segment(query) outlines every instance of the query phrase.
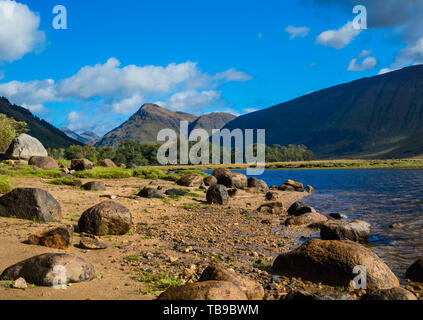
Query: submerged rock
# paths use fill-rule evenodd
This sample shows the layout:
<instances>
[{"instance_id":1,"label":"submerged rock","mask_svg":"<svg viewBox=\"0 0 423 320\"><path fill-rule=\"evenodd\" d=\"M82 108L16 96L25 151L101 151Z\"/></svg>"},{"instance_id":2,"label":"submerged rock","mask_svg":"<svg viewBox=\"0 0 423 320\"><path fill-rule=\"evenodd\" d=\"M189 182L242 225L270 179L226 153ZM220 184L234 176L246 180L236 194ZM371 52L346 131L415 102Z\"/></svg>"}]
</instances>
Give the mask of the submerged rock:
<instances>
[{"instance_id":1,"label":"submerged rock","mask_svg":"<svg viewBox=\"0 0 423 320\"><path fill-rule=\"evenodd\" d=\"M304 280L315 282L320 282L332 286L343 286L346 288L352 288L354 278L358 275L352 272L358 266L362 266L366 269L367 275L367 286L369 290L390 289L394 287L399 287L399 280L384 262L374 253L369 249L355 242L350 241L328 240L322 240L312 239L305 243L299 248L288 253L279 255L274 262L272 268L274 272L288 276L300 277Z\"/></svg>"},{"instance_id":2,"label":"submerged rock","mask_svg":"<svg viewBox=\"0 0 423 320\"><path fill-rule=\"evenodd\" d=\"M295 203L291 205L291 206L288 210L288 215L297 216L303 215L303 214L312 212L316 212L315 209L310 206L303 204L305 203L299 202L295 202Z\"/></svg>"},{"instance_id":3,"label":"submerged rock","mask_svg":"<svg viewBox=\"0 0 423 320\"><path fill-rule=\"evenodd\" d=\"M356 221L348 223L347 222L335 221L331 220L321 225L320 230L320 235L322 240L348 240L362 242L366 242L370 236L371 230L371 225L364 221Z\"/></svg>"}]
</instances>

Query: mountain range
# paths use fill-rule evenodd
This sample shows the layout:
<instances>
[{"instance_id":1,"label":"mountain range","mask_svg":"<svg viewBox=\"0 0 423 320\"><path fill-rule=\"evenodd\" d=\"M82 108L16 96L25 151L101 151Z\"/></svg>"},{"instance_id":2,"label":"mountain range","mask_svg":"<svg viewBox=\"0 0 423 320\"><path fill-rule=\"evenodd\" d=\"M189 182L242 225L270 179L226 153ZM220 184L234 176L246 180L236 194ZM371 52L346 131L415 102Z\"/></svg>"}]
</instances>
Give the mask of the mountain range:
<instances>
[{"instance_id":1,"label":"mountain range","mask_svg":"<svg viewBox=\"0 0 423 320\"><path fill-rule=\"evenodd\" d=\"M326 89L262 110L241 116L228 123L225 127L231 130L236 128L245 129L266 129L266 144L271 145L303 144L307 146L320 158L353 157L394 158L423 156L423 65L417 65L370 78L366 78Z\"/></svg>"},{"instance_id":2,"label":"mountain range","mask_svg":"<svg viewBox=\"0 0 423 320\"><path fill-rule=\"evenodd\" d=\"M25 121L29 130L28 134L40 140L46 148L66 148L72 145L78 145L82 144L78 141L69 137L64 133L49 123L33 115L28 109L12 104L4 97L0 97L0 113L5 115L18 121Z\"/></svg>"},{"instance_id":3,"label":"mountain range","mask_svg":"<svg viewBox=\"0 0 423 320\"><path fill-rule=\"evenodd\" d=\"M115 129L108 133L95 144L98 146L109 146L118 147L120 143L128 139L134 140L139 143L148 144L157 143L157 135L160 130L167 128L174 130L179 133L180 121L188 121L189 125L189 132L195 129L201 128L211 132L212 129L219 129L232 120L236 118L235 116L227 113L212 113L198 117L191 114L180 112L174 112L154 104L147 104L142 106L131 118Z\"/></svg>"},{"instance_id":4,"label":"mountain range","mask_svg":"<svg viewBox=\"0 0 423 320\"><path fill-rule=\"evenodd\" d=\"M19 121L28 122L29 134L39 139L45 146L54 148L67 147L73 144L90 143L99 146L109 146L118 147L121 142L129 138L140 143L157 143L157 134L161 129L169 128L179 132L180 121L189 121L189 131L199 128L207 130L224 128L231 129L266 129L266 144L271 145L305 144L319 158L340 158L344 157L371 158L410 158L423 156L423 65L417 65L370 78L366 78L318 91L278 105L238 117L227 113L211 113L199 117L191 114L171 111L154 104L145 104L124 123L101 138L91 132L77 134L67 128L61 128L64 132L31 114L27 109L12 104L5 98L0 98L0 112Z\"/></svg>"},{"instance_id":5,"label":"mountain range","mask_svg":"<svg viewBox=\"0 0 423 320\"><path fill-rule=\"evenodd\" d=\"M68 136L84 144L89 144L93 145L97 142L100 137L95 133L91 131L87 131L80 134L77 133L66 127L60 127L59 129L63 132Z\"/></svg>"}]
</instances>

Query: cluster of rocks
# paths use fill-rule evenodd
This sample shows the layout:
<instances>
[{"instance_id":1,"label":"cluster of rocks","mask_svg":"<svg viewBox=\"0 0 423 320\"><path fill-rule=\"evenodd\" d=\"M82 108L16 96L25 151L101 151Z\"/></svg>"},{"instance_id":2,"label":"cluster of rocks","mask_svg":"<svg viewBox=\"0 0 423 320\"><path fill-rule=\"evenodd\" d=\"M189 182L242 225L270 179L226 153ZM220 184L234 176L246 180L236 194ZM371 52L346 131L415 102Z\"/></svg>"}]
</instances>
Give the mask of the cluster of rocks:
<instances>
[{"instance_id":1,"label":"cluster of rocks","mask_svg":"<svg viewBox=\"0 0 423 320\"><path fill-rule=\"evenodd\" d=\"M311 193L315 191L313 187L309 185L308 184L305 188L302 183L292 180L288 179L285 183L279 186L271 186L270 189L273 190L285 191L294 192L306 192Z\"/></svg>"},{"instance_id":2,"label":"cluster of rocks","mask_svg":"<svg viewBox=\"0 0 423 320\"><path fill-rule=\"evenodd\" d=\"M47 286L66 285L70 283L91 280L95 278L95 271L93 265L78 257L68 254L48 253L27 259L7 268L0 276L1 280L14 280L16 288L26 288L26 282L41 286ZM107 245L99 241L98 236L126 234L132 227L132 215L128 208L118 203L111 201L104 201L83 212L78 222L78 227L80 234L79 248L91 250L106 249ZM0 217L15 217L21 219L43 222L61 222L61 206L53 196L45 190L33 188L17 188L0 198ZM66 250L73 244L74 227L67 225L59 225L54 228L30 235L27 241L28 244ZM67 270L62 270L64 265Z\"/></svg>"}]
</instances>

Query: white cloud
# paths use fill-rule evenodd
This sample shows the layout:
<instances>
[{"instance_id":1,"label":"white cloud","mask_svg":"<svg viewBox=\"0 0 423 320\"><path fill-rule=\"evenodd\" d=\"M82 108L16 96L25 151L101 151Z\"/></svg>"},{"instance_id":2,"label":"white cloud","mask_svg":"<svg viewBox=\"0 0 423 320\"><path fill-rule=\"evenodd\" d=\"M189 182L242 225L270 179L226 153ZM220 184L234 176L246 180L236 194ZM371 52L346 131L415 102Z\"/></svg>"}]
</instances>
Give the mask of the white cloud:
<instances>
[{"instance_id":1,"label":"white cloud","mask_svg":"<svg viewBox=\"0 0 423 320\"><path fill-rule=\"evenodd\" d=\"M252 79L252 77L246 73L237 71L234 67L230 69L220 73L218 73L212 78L215 80L222 80L226 82L235 81L239 82L248 81Z\"/></svg>"},{"instance_id":2,"label":"white cloud","mask_svg":"<svg viewBox=\"0 0 423 320\"><path fill-rule=\"evenodd\" d=\"M304 38L305 37L309 34L310 30L311 29L305 26L301 27L297 27L290 25L286 27L285 30L290 36L290 40L293 40L298 37Z\"/></svg>"},{"instance_id":3,"label":"white cloud","mask_svg":"<svg viewBox=\"0 0 423 320\"><path fill-rule=\"evenodd\" d=\"M382 75L390 72L392 71L394 71L388 68L384 68L380 70L378 74L378 75Z\"/></svg>"},{"instance_id":4,"label":"white cloud","mask_svg":"<svg viewBox=\"0 0 423 320\"><path fill-rule=\"evenodd\" d=\"M112 109L116 114L130 115L137 111L140 107L144 100L140 95L136 94L133 97L127 98L119 101L112 104Z\"/></svg>"},{"instance_id":5,"label":"white cloud","mask_svg":"<svg viewBox=\"0 0 423 320\"><path fill-rule=\"evenodd\" d=\"M341 49L345 47L351 43L355 37L359 35L362 30L358 30L354 28L352 22L349 22L341 28L337 30L329 30L322 33L316 38L316 42L324 46L329 46L337 49Z\"/></svg>"},{"instance_id":6,"label":"white cloud","mask_svg":"<svg viewBox=\"0 0 423 320\"><path fill-rule=\"evenodd\" d=\"M377 64L377 59L373 57L367 57L373 52L370 50L363 50L357 58L352 59L348 67L348 71L363 71L370 70L374 69ZM359 62L358 62L361 58L362 60L363 61Z\"/></svg>"},{"instance_id":7,"label":"white cloud","mask_svg":"<svg viewBox=\"0 0 423 320\"><path fill-rule=\"evenodd\" d=\"M26 82L13 81L6 83L0 83L0 95L6 97L14 103L21 105L32 105L41 104L53 101L57 101L61 98L57 95L55 82L51 78L46 80L37 80Z\"/></svg>"},{"instance_id":8,"label":"white cloud","mask_svg":"<svg viewBox=\"0 0 423 320\"><path fill-rule=\"evenodd\" d=\"M162 106L178 111L188 111L196 113L202 112L202 109L208 107L217 103L219 98L222 92L210 90L208 91L203 91L199 92L195 91L187 91L179 92L174 94L165 102L161 103Z\"/></svg>"},{"instance_id":9,"label":"white cloud","mask_svg":"<svg viewBox=\"0 0 423 320\"><path fill-rule=\"evenodd\" d=\"M129 115L137 110L146 101L163 101L158 104L174 110L198 113L204 108L227 105L226 101L220 99L221 92L216 89L226 82L243 82L253 78L249 75L233 68L211 75L201 71L195 62L187 62L178 64L172 63L167 66L138 66L134 65L122 66L116 58L110 58L106 63L83 67L75 74L68 78L55 80L49 79L24 82L16 81L5 83L0 83L0 96L6 96L11 102L21 105L32 106L33 110L47 103L54 102L68 102L72 105L83 105L93 119L78 118L79 112L68 114L66 126L72 129L91 128L98 126L104 121L104 112L109 112L113 115Z\"/></svg>"},{"instance_id":10,"label":"white cloud","mask_svg":"<svg viewBox=\"0 0 423 320\"><path fill-rule=\"evenodd\" d=\"M35 50L43 44L45 40L45 35L43 31L38 30L40 23L40 19L38 15L33 12L25 5L9 0L0 0L0 61L6 61L11 62L20 59L26 54Z\"/></svg>"},{"instance_id":11,"label":"white cloud","mask_svg":"<svg viewBox=\"0 0 423 320\"><path fill-rule=\"evenodd\" d=\"M410 43L409 45L400 51L397 55L396 59L389 68L383 68L378 74L382 74L400 69L404 67L412 65L423 64L423 36L415 42Z\"/></svg>"},{"instance_id":12,"label":"white cloud","mask_svg":"<svg viewBox=\"0 0 423 320\"><path fill-rule=\"evenodd\" d=\"M38 114L42 114L47 112L48 110L42 104L30 105L23 104L22 107L23 107L27 109L33 113Z\"/></svg>"}]
</instances>

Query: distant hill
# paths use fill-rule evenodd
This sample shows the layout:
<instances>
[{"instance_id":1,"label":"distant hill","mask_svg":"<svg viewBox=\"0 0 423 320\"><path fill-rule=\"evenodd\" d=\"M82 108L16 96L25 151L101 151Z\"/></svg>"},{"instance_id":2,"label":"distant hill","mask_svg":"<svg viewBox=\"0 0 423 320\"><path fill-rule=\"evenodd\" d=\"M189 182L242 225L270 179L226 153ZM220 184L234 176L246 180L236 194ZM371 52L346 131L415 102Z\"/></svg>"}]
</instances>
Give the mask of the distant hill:
<instances>
[{"instance_id":1,"label":"distant hill","mask_svg":"<svg viewBox=\"0 0 423 320\"><path fill-rule=\"evenodd\" d=\"M35 116L28 110L22 107L11 104L5 97L0 97L0 113L4 114L18 121L26 121L29 130L28 134L40 140L46 148L66 148L72 145L79 145L81 143L69 137L64 133L49 123Z\"/></svg>"},{"instance_id":2,"label":"distant hill","mask_svg":"<svg viewBox=\"0 0 423 320\"><path fill-rule=\"evenodd\" d=\"M309 147L318 157L327 158L358 156L363 157L372 155L379 158L402 157L423 154L423 69L423 64L369 78L363 79L329 88L259 111L241 116L224 126L229 129L266 129L266 141L267 145L278 144L282 145L295 144L303 144Z\"/></svg>"},{"instance_id":3,"label":"distant hill","mask_svg":"<svg viewBox=\"0 0 423 320\"><path fill-rule=\"evenodd\" d=\"M79 134L66 127L64 127L58 128L68 136L84 144L88 143L94 145L100 137L96 134L93 132L89 131Z\"/></svg>"},{"instance_id":4,"label":"distant hill","mask_svg":"<svg viewBox=\"0 0 423 320\"><path fill-rule=\"evenodd\" d=\"M189 130L196 128L202 128L209 130L213 128L220 129L229 121L235 118L235 116L223 113L213 113L205 116L199 117L187 113L175 112L169 110L153 104L144 104L130 119L117 128L108 133L96 143L97 146L109 146L118 147L120 143L128 139L134 140L139 143L148 144L157 143L157 135L160 130L167 128L172 129L179 133L179 129L180 121L189 121Z\"/></svg>"}]
</instances>

